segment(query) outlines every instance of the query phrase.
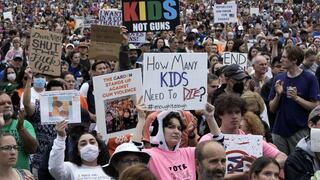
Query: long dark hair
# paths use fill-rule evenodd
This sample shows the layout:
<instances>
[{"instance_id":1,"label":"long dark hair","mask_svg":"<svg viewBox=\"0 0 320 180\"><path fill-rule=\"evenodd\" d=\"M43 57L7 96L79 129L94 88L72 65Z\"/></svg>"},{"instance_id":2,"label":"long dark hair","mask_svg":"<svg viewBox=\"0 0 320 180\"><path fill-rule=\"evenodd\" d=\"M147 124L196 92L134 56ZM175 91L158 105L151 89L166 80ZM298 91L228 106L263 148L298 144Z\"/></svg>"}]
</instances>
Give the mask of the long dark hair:
<instances>
[{"instance_id":1,"label":"long dark hair","mask_svg":"<svg viewBox=\"0 0 320 180\"><path fill-rule=\"evenodd\" d=\"M99 154L97 158L97 163L98 165L102 165L107 164L108 160L107 151L105 144L97 137L97 135L96 131L92 131L94 132L84 132L76 138L76 143L74 144L72 156L70 162L71 162L79 166L83 165L82 164L82 159L81 159L78 147L78 143L81 136L87 134L89 134L93 136L96 140L98 144L99 150L100 150Z\"/></svg>"},{"instance_id":2,"label":"long dark hair","mask_svg":"<svg viewBox=\"0 0 320 180\"><path fill-rule=\"evenodd\" d=\"M279 173L280 171L280 166L278 162L274 159L270 157L263 156L258 158L253 162L253 163L250 170L249 174L251 179L254 174L257 175L267 166L270 164L275 164L279 169Z\"/></svg>"}]
</instances>

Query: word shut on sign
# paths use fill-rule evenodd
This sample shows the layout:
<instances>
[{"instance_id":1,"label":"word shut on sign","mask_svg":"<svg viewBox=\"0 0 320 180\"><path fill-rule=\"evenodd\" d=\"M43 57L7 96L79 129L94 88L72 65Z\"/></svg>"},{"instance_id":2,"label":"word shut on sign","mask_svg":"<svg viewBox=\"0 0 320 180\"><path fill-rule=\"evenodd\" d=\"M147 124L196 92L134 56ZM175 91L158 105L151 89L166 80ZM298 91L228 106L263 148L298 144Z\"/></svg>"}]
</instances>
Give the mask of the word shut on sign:
<instances>
[{"instance_id":1,"label":"word shut on sign","mask_svg":"<svg viewBox=\"0 0 320 180\"><path fill-rule=\"evenodd\" d=\"M61 34L56 33L43 30L34 29L33 28L31 32L30 49L30 54L29 59L30 65L33 69L34 71L38 73L51 75L56 76L60 76L61 72L60 62L61 64L62 40L63 38Z\"/></svg>"}]
</instances>

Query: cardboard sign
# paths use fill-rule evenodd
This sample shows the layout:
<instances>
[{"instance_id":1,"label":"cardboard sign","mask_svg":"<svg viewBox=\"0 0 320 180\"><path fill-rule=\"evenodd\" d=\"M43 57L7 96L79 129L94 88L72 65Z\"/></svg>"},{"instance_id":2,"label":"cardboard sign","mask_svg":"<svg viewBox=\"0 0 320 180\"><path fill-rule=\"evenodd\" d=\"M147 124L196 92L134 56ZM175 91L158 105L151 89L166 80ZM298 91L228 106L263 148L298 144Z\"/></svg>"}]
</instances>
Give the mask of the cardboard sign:
<instances>
[{"instance_id":1,"label":"cardboard sign","mask_svg":"<svg viewBox=\"0 0 320 180\"><path fill-rule=\"evenodd\" d=\"M120 33L120 29L117 27L106 26L96 25L92 25L91 28L91 35L92 33L91 41L100 42L117 43L119 43L119 45L122 41L122 37Z\"/></svg>"},{"instance_id":2,"label":"cardboard sign","mask_svg":"<svg viewBox=\"0 0 320 180\"><path fill-rule=\"evenodd\" d=\"M102 59L116 61L119 59L119 50L121 45L122 37L120 34L120 31L118 27L104 26L96 25L92 25L91 30L92 34L91 37L90 48L88 53L89 59Z\"/></svg>"},{"instance_id":3,"label":"cardboard sign","mask_svg":"<svg viewBox=\"0 0 320 180\"><path fill-rule=\"evenodd\" d=\"M13 18L12 11L7 11L9 12L3 12L3 18L6 19L10 19L11 22L13 22Z\"/></svg>"},{"instance_id":4,"label":"cardboard sign","mask_svg":"<svg viewBox=\"0 0 320 180\"><path fill-rule=\"evenodd\" d=\"M263 150L263 140L262 136L258 135L251 135L225 134L224 145L226 150L227 162L227 174L238 173L243 172L250 169L250 163L248 162L242 161L241 157L246 156L253 156L257 158L262 156Z\"/></svg>"},{"instance_id":5,"label":"cardboard sign","mask_svg":"<svg viewBox=\"0 0 320 180\"><path fill-rule=\"evenodd\" d=\"M247 55L247 53L240 53L228 52L224 52L222 56L223 58L223 65L237 64L244 69L248 68L247 67L248 60Z\"/></svg>"},{"instance_id":6,"label":"cardboard sign","mask_svg":"<svg viewBox=\"0 0 320 180\"><path fill-rule=\"evenodd\" d=\"M129 43L135 43L137 44L146 42L146 33L144 32L139 32L135 33L129 33Z\"/></svg>"},{"instance_id":7,"label":"cardboard sign","mask_svg":"<svg viewBox=\"0 0 320 180\"><path fill-rule=\"evenodd\" d=\"M224 4L215 4L214 7L213 12L214 10L214 23L237 23L237 4L234 2L230 2L232 3Z\"/></svg>"},{"instance_id":8,"label":"cardboard sign","mask_svg":"<svg viewBox=\"0 0 320 180\"><path fill-rule=\"evenodd\" d=\"M57 33L44 30L35 29L31 29L31 38L29 48L30 51L29 56L29 64L32 68L34 72L44 74L56 76L60 76L61 72L61 60L62 44L63 38L62 34Z\"/></svg>"},{"instance_id":9,"label":"cardboard sign","mask_svg":"<svg viewBox=\"0 0 320 180\"><path fill-rule=\"evenodd\" d=\"M40 94L40 102L41 110L40 108L41 120L41 124L55 124L63 120L67 120L70 123L81 123L81 119L80 96L80 92L75 90L69 90L67 91L46 91Z\"/></svg>"},{"instance_id":10,"label":"cardboard sign","mask_svg":"<svg viewBox=\"0 0 320 180\"><path fill-rule=\"evenodd\" d=\"M180 14L179 7L179 0L155 0L151 1L139 0L135 1L129 0L122 0L122 9L123 25L126 26L129 32L137 32L158 31L162 31L175 30L175 27L180 24L179 12Z\"/></svg>"},{"instance_id":11,"label":"cardboard sign","mask_svg":"<svg viewBox=\"0 0 320 180\"><path fill-rule=\"evenodd\" d=\"M144 101L148 110L152 111L165 110L195 110L204 109L207 101L207 53L144 53L143 68L143 89Z\"/></svg>"},{"instance_id":12,"label":"cardboard sign","mask_svg":"<svg viewBox=\"0 0 320 180\"><path fill-rule=\"evenodd\" d=\"M101 25L114 26L118 27L122 25L122 14L121 10L115 9L101 9L99 12L99 24Z\"/></svg>"},{"instance_id":13,"label":"cardboard sign","mask_svg":"<svg viewBox=\"0 0 320 180\"><path fill-rule=\"evenodd\" d=\"M134 70L125 71L93 77L93 84L95 97L95 101L97 121L97 125L99 132L101 132L103 136L108 138L121 136L130 133L132 133L136 126L137 120L137 113L135 107L137 100L141 97L142 77L141 73L141 69L132 69Z\"/></svg>"}]
</instances>

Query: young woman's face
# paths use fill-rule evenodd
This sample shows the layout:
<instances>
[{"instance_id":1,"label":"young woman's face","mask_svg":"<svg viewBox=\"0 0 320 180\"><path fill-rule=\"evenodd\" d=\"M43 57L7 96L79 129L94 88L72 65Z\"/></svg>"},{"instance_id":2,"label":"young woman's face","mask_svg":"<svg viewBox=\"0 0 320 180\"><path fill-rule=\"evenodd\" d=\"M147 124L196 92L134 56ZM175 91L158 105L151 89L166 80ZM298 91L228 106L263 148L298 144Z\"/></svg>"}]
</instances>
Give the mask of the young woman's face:
<instances>
[{"instance_id":1,"label":"young woman's face","mask_svg":"<svg viewBox=\"0 0 320 180\"><path fill-rule=\"evenodd\" d=\"M164 42L163 39L159 39L157 42L157 48L159 49L164 46Z\"/></svg>"},{"instance_id":2,"label":"young woman's face","mask_svg":"<svg viewBox=\"0 0 320 180\"><path fill-rule=\"evenodd\" d=\"M69 75L66 75L64 79L65 81L67 86L67 90L70 90L75 89L76 80L75 79L73 75L71 74L67 74Z\"/></svg>"},{"instance_id":3,"label":"young woman's face","mask_svg":"<svg viewBox=\"0 0 320 180\"><path fill-rule=\"evenodd\" d=\"M257 174L254 174L252 179L255 180L279 180L279 176L280 170L278 166L272 163L271 163L265 167L260 173L256 175Z\"/></svg>"},{"instance_id":4,"label":"young woman's face","mask_svg":"<svg viewBox=\"0 0 320 180\"><path fill-rule=\"evenodd\" d=\"M3 136L0 140L0 166L12 166L12 167L16 165L17 157L18 154L18 150L14 148L17 148L17 144L15 138L12 136Z\"/></svg>"},{"instance_id":5,"label":"young woman's face","mask_svg":"<svg viewBox=\"0 0 320 180\"><path fill-rule=\"evenodd\" d=\"M166 127L164 127L164 134L167 145L169 148L169 149L173 148L180 142L181 138L181 133L182 135L181 129L181 125L178 119L176 118L172 118L170 121L169 125Z\"/></svg>"},{"instance_id":6,"label":"young woman's face","mask_svg":"<svg viewBox=\"0 0 320 180\"><path fill-rule=\"evenodd\" d=\"M79 152L80 154L80 150L87 145L90 144L98 147L98 143L96 139L93 135L89 134L84 134L79 138L78 145L77 144Z\"/></svg>"},{"instance_id":7,"label":"young woman's face","mask_svg":"<svg viewBox=\"0 0 320 180\"><path fill-rule=\"evenodd\" d=\"M231 50L234 44L234 42L232 41L228 41L227 46L229 51L230 50Z\"/></svg>"}]
</instances>

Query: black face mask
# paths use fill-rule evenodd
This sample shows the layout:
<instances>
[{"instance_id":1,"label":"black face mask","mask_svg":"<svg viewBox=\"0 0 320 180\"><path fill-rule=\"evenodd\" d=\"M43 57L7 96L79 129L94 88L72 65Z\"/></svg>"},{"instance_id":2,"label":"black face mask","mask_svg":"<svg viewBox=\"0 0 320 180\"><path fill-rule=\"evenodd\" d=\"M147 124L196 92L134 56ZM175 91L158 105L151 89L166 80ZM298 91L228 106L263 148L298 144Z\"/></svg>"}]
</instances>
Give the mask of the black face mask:
<instances>
[{"instance_id":1,"label":"black face mask","mask_svg":"<svg viewBox=\"0 0 320 180\"><path fill-rule=\"evenodd\" d=\"M129 56L131 64L135 64L137 61L138 57L134 56L130 57Z\"/></svg>"},{"instance_id":2,"label":"black face mask","mask_svg":"<svg viewBox=\"0 0 320 180\"><path fill-rule=\"evenodd\" d=\"M236 82L233 86L233 92L237 93L242 94L244 90L244 84L241 80L241 82Z\"/></svg>"}]
</instances>

